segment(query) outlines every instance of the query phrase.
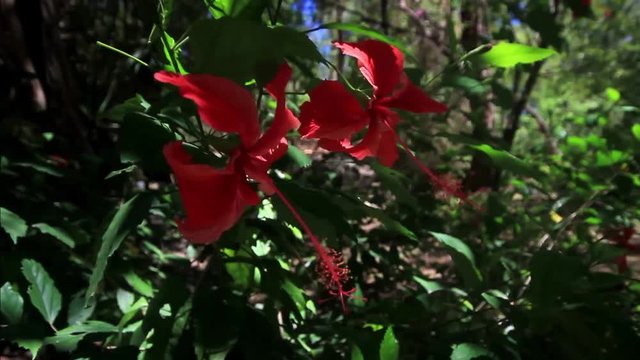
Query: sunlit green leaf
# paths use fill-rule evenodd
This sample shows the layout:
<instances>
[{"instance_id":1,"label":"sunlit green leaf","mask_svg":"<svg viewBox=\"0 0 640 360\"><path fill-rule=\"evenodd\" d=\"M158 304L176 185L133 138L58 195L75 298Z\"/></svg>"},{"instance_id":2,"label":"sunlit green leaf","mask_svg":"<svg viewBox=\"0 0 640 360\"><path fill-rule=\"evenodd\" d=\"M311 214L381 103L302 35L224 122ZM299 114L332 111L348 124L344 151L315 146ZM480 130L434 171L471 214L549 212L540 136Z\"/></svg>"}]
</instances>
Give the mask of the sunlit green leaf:
<instances>
[{"instance_id":1,"label":"sunlit green leaf","mask_svg":"<svg viewBox=\"0 0 640 360\"><path fill-rule=\"evenodd\" d=\"M399 357L399 344L394 334L392 327L388 327L385 332L384 336L380 345L379 356L380 354L380 360L397 360Z\"/></svg>"},{"instance_id":2,"label":"sunlit green leaf","mask_svg":"<svg viewBox=\"0 0 640 360\"><path fill-rule=\"evenodd\" d=\"M487 52L481 55L481 58L486 62L491 65L499 67L512 67L518 64L528 64L543 60L556 53L554 49L532 47L525 45L513 43L502 42L495 45Z\"/></svg>"},{"instance_id":3,"label":"sunlit green leaf","mask_svg":"<svg viewBox=\"0 0 640 360\"><path fill-rule=\"evenodd\" d=\"M12 240L15 245L18 239L26 235L28 228L28 226L24 220L18 215L9 210L4 208L0 208L0 225L4 230L8 234Z\"/></svg>"},{"instance_id":4,"label":"sunlit green leaf","mask_svg":"<svg viewBox=\"0 0 640 360\"><path fill-rule=\"evenodd\" d=\"M453 360L471 360L480 357L496 358L493 354L481 346L471 343L460 343L452 346L452 353L450 359Z\"/></svg>"},{"instance_id":5,"label":"sunlit green leaf","mask_svg":"<svg viewBox=\"0 0 640 360\"><path fill-rule=\"evenodd\" d=\"M607 87L605 90L605 92L607 96L612 102L616 102L620 100L621 96L620 92L616 89L611 87Z\"/></svg>"}]
</instances>

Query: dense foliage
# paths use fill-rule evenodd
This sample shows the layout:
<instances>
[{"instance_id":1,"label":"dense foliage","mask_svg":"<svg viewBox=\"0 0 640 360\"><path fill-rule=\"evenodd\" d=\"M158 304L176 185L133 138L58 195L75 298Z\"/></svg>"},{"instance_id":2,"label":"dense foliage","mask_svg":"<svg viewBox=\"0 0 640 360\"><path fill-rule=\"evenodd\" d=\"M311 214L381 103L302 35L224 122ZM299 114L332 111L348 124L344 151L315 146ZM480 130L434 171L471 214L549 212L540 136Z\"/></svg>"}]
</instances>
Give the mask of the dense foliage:
<instances>
[{"instance_id":1,"label":"dense foliage","mask_svg":"<svg viewBox=\"0 0 640 360\"><path fill-rule=\"evenodd\" d=\"M637 90L640 67L640 2L612 0L443 1L211 0L106 1L2 0L0 4L0 74L0 136L2 188L0 192L0 356L82 359L459 359L628 359L636 356L640 335L640 103Z\"/></svg>"}]
</instances>

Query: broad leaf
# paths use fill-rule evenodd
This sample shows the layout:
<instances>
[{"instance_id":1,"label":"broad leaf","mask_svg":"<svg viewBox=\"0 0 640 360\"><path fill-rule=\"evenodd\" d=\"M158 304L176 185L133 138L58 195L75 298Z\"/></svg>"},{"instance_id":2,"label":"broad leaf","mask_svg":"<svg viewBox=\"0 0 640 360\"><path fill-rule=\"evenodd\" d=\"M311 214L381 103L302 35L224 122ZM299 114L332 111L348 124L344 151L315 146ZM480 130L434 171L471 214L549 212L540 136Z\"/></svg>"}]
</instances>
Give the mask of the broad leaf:
<instances>
[{"instance_id":1,"label":"broad leaf","mask_svg":"<svg viewBox=\"0 0 640 360\"><path fill-rule=\"evenodd\" d=\"M478 269L476 268L474 255L469 247L462 240L446 234L431 232L432 235L439 241L445 245L455 264L464 282L471 287L476 287L482 282L482 277Z\"/></svg>"},{"instance_id":2,"label":"broad leaf","mask_svg":"<svg viewBox=\"0 0 640 360\"><path fill-rule=\"evenodd\" d=\"M493 354L484 348L478 345L471 343L460 343L452 346L452 353L450 359L453 360L471 360L479 357L483 357L496 358Z\"/></svg>"},{"instance_id":3,"label":"broad leaf","mask_svg":"<svg viewBox=\"0 0 640 360\"><path fill-rule=\"evenodd\" d=\"M70 326L57 332L55 336L49 337L45 339L45 343L53 345L60 351L72 351L76 349L78 343L88 334L101 333L114 333L118 332L118 328L111 324L100 321L88 321L86 322Z\"/></svg>"},{"instance_id":4,"label":"broad leaf","mask_svg":"<svg viewBox=\"0 0 640 360\"><path fill-rule=\"evenodd\" d=\"M49 324L53 324L61 309L62 301L62 297L51 278L42 265L34 260L29 259L25 259L21 261L22 267L22 273L30 284L28 291L31 302Z\"/></svg>"},{"instance_id":5,"label":"broad leaf","mask_svg":"<svg viewBox=\"0 0 640 360\"><path fill-rule=\"evenodd\" d=\"M90 299L88 305L85 301L84 295L85 291L83 290L73 295L71 301L69 305L67 316L67 321L69 325L81 323L89 319L95 310L96 304L95 298Z\"/></svg>"},{"instance_id":6,"label":"broad leaf","mask_svg":"<svg viewBox=\"0 0 640 360\"><path fill-rule=\"evenodd\" d=\"M399 357L399 344L394 334L392 327L388 327L381 342L379 352L380 360L397 360Z\"/></svg>"},{"instance_id":7,"label":"broad leaf","mask_svg":"<svg viewBox=\"0 0 640 360\"><path fill-rule=\"evenodd\" d=\"M631 131L634 137L639 141L640 141L640 122L639 124L635 124L631 127Z\"/></svg>"},{"instance_id":8,"label":"broad leaf","mask_svg":"<svg viewBox=\"0 0 640 360\"><path fill-rule=\"evenodd\" d=\"M120 152L120 158L123 163L133 163L138 164L144 169L148 171L168 171L168 167L164 158L162 150L163 146L175 138L169 129L168 129L151 116L141 113L131 113L126 116L121 124L120 135L118 141L118 145Z\"/></svg>"},{"instance_id":9,"label":"broad leaf","mask_svg":"<svg viewBox=\"0 0 640 360\"><path fill-rule=\"evenodd\" d=\"M120 207L111 221L102 237L101 246L96 259L94 270L90 278L86 294L87 300L95 294L98 285L103 278L109 257L113 255L127 235L139 225L146 216L153 200L153 196L148 193L142 193L136 195Z\"/></svg>"},{"instance_id":10,"label":"broad leaf","mask_svg":"<svg viewBox=\"0 0 640 360\"><path fill-rule=\"evenodd\" d=\"M0 208L0 225L4 230L11 238L14 244L16 244L18 239L26 235L27 229L28 231L28 226L24 220L18 215L9 210L4 208Z\"/></svg>"},{"instance_id":11,"label":"broad leaf","mask_svg":"<svg viewBox=\"0 0 640 360\"><path fill-rule=\"evenodd\" d=\"M512 67L518 64L528 64L543 60L556 53L556 51L552 49L538 48L520 44L512 43L502 42L493 46L491 49L480 56L485 62L491 65L499 67Z\"/></svg>"},{"instance_id":12,"label":"broad leaf","mask_svg":"<svg viewBox=\"0 0 640 360\"><path fill-rule=\"evenodd\" d=\"M10 283L6 282L0 289L0 311L10 324L15 324L19 323L22 317L23 311L23 299L19 292L14 289L13 288Z\"/></svg>"},{"instance_id":13,"label":"broad leaf","mask_svg":"<svg viewBox=\"0 0 640 360\"><path fill-rule=\"evenodd\" d=\"M364 360L364 357L361 350L360 349L357 345L355 345L352 347L351 356L351 360Z\"/></svg>"},{"instance_id":14,"label":"broad leaf","mask_svg":"<svg viewBox=\"0 0 640 360\"><path fill-rule=\"evenodd\" d=\"M194 72L207 73L230 78L240 83L244 83L253 79L257 80L259 84L264 84L272 79L281 63L287 58L297 57L318 62L323 60L316 47L306 35L289 28L283 27L270 28L262 24L250 21L225 17L218 20L203 20L195 23L191 29L189 42L194 61Z\"/></svg>"},{"instance_id":15,"label":"broad leaf","mask_svg":"<svg viewBox=\"0 0 640 360\"><path fill-rule=\"evenodd\" d=\"M484 153L491 159L495 166L512 172L515 174L531 177L539 180L544 175L540 171L524 161L516 157L507 151L496 149L487 144L482 144L480 145L470 145L471 147Z\"/></svg>"}]
</instances>

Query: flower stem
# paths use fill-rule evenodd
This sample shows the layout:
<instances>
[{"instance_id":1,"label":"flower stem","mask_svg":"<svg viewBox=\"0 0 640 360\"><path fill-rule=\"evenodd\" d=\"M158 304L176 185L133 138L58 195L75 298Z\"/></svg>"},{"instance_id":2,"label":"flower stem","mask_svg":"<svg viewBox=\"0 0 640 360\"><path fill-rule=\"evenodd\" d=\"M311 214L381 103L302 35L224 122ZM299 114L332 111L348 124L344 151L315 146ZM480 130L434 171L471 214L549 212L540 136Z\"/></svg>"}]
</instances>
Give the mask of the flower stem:
<instances>
[{"instance_id":1,"label":"flower stem","mask_svg":"<svg viewBox=\"0 0 640 360\"><path fill-rule=\"evenodd\" d=\"M442 190L448 194L456 197L470 205L477 210L483 212L483 208L473 201L469 199L467 194L462 191L459 187L444 180L436 173L421 162L415 155L403 139L395 133L396 138L403 148L418 167L427 175L434 186Z\"/></svg>"},{"instance_id":2,"label":"flower stem","mask_svg":"<svg viewBox=\"0 0 640 360\"><path fill-rule=\"evenodd\" d=\"M346 276L345 268L340 268L340 264L337 264L335 257L331 255L318 239L299 213L295 208L278 188L274 186L276 194L285 205L292 213L294 217L299 223L311 241L313 247L319 257L319 260L329 276L329 281L325 282L325 285L331 294L339 297L342 306L343 312L348 313L348 309L345 302L345 296L350 298L355 289L348 290L344 290L342 282Z\"/></svg>"}]
</instances>

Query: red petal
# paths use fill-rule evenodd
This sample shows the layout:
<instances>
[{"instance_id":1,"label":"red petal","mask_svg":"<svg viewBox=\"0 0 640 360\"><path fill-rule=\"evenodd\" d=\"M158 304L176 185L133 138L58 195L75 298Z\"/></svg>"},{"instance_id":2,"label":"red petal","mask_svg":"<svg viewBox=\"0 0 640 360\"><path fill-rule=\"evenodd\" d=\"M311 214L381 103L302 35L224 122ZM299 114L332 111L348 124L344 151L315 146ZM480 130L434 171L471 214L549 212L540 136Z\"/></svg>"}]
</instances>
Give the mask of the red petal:
<instances>
[{"instance_id":1,"label":"red petal","mask_svg":"<svg viewBox=\"0 0 640 360\"><path fill-rule=\"evenodd\" d=\"M202 244L215 242L223 232L231 228L239 219L248 206L256 205L259 201L259 197L246 181L246 175L238 170L233 157L225 169L216 169L208 165L193 163L190 155L185 150L180 142L171 142L164 146L164 154L174 174L182 200L186 216L184 220L178 222L179 229L184 236L195 243Z\"/></svg>"},{"instance_id":2,"label":"red petal","mask_svg":"<svg viewBox=\"0 0 640 360\"><path fill-rule=\"evenodd\" d=\"M406 74L403 73L401 77L401 86L395 93L379 102L379 104L393 108L397 108L416 113L438 113L447 111L447 106L429 97L423 90L411 83Z\"/></svg>"},{"instance_id":3,"label":"red petal","mask_svg":"<svg viewBox=\"0 0 640 360\"><path fill-rule=\"evenodd\" d=\"M202 120L218 131L238 133L245 147L255 144L260 134L257 111L253 97L249 91L230 80L207 74L197 74L181 75L164 71L155 73L155 80L177 86L182 96L193 101L197 105L199 114Z\"/></svg>"},{"instance_id":4,"label":"red petal","mask_svg":"<svg viewBox=\"0 0 640 360\"><path fill-rule=\"evenodd\" d=\"M370 156L377 157L381 164L386 166L390 166L398 159L398 151L395 140L395 132L387 126L377 121L372 121L363 139L357 145L352 145L349 139L336 140L330 139L320 139L319 146L331 151L342 151L350 154L357 159L360 160Z\"/></svg>"},{"instance_id":5,"label":"red petal","mask_svg":"<svg viewBox=\"0 0 640 360\"><path fill-rule=\"evenodd\" d=\"M334 42L334 45L340 49L346 55L354 57L358 60L358 65L362 74L373 87L375 97L380 98L389 95L400 80L400 78L403 73L403 54L396 48L386 43L375 40L367 40L356 43Z\"/></svg>"},{"instance_id":6,"label":"red petal","mask_svg":"<svg viewBox=\"0 0 640 360\"><path fill-rule=\"evenodd\" d=\"M292 74L292 69L285 63L283 63L275 77L266 87L267 91L276 99L277 103L274 118L270 126L254 146L248 151L252 156L259 156L273 154L276 148L282 146L282 141L290 130L296 129L300 125L299 121L287 107L286 102L285 88ZM285 142L285 152L286 150L286 140Z\"/></svg>"},{"instance_id":7,"label":"red petal","mask_svg":"<svg viewBox=\"0 0 640 360\"><path fill-rule=\"evenodd\" d=\"M266 153L258 157L250 157L248 162L243 165L247 174L247 175L259 183L259 189L268 195L272 195L275 190L275 186L271 178L267 173L273 162L285 155L288 149L288 144L286 138L282 138L280 143L276 146L272 148Z\"/></svg>"},{"instance_id":8,"label":"red petal","mask_svg":"<svg viewBox=\"0 0 640 360\"><path fill-rule=\"evenodd\" d=\"M362 129L369 122L364 111L358 101L342 84L337 81L324 80L309 93L310 101L304 103L301 107L300 117L301 125L299 131L303 138L323 138L337 140L349 137L356 132Z\"/></svg>"}]
</instances>

